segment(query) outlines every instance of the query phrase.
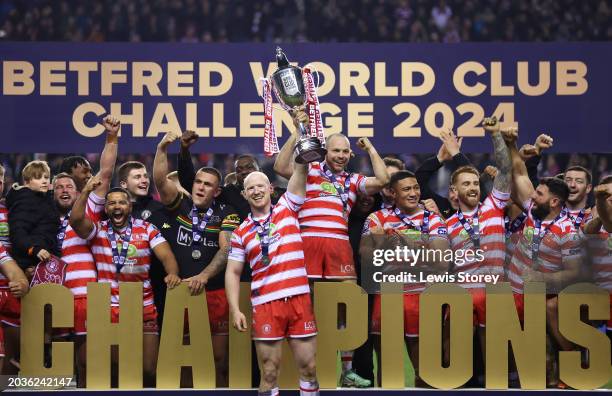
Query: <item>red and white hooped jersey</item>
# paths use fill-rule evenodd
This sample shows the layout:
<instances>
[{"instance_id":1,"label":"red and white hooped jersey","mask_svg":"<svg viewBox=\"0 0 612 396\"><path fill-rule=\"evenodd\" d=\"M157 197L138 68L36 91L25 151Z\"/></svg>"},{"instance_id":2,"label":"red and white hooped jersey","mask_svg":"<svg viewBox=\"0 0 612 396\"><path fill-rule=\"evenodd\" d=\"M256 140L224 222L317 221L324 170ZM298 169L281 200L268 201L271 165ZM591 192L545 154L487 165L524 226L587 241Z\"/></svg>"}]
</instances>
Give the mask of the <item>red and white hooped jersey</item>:
<instances>
[{"instance_id":1,"label":"red and white hooped jersey","mask_svg":"<svg viewBox=\"0 0 612 396\"><path fill-rule=\"evenodd\" d=\"M451 247L455 252L462 251L461 259L456 259L453 268L453 272L462 272L477 275L503 275L506 251L505 236L504 209L508 202L510 195L493 189L479 207L471 212L463 212L464 217L468 224L473 225L474 217L478 211L479 245L476 249L472 240L459 219L458 212L446 220ZM459 283L463 287L469 288L486 287L485 283ZM482 249L482 255L465 255L465 252L470 250L475 251Z\"/></svg>"},{"instance_id":2,"label":"red and white hooped jersey","mask_svg":"<svg viewBox=\"0 0 612 396\"><path fill-rule=\"evenodd\" d=\"M592 282L612 293L612 235L608 232L602 226L598 234L594 235L583 235L586 241L587 251L591 261Z\"/></svg>"},{"instance_id":3,"label":"red and white hooped jersey","mask_svg":"<svg viewBox=\"0 0 612 396\"><path fill-rule=\"evenodd\" d=\"M0 200L0 244L3 245L2 250L4 250L6 255L10 253L11 244L9 236L8 211L5 204L5 200ZM8 280L0 272L0 289L8 289Z\"/></svg>"},{"instance_id":4,"label":"red and white hooped jersey","mask_svg":"<svg viewBox=\"0 0 612 396\"><path fill-rule=\"evenodd\" d=\"M108 234L110 224L108 220L96 223L92 232L87 239L90 243L98 274L98 282L106 282L111 284L111 306L119 306L119 282L143 282L143 306L153 305L153 293L149 277L152 249L166 241L156 227L145 221L138 219L132 219L132 232L125 264L119 273L113 261L113 254ZM126 228L117 233L117 243L120 249L122 244L120 239L124 236Z\"/></svg>"},{"instance_id":5,"label":"red and white hooped jersey","mask_svg":"<svg viewBox=\"0 0 612 396\"><path fill-rule=\"evenodd\" d=\"M578 232L574 227L571 220L568 216L563 216L552 225L553 220L542 222L540 229L541 234L548 227L550 228L540 243L538 259L539 264L537 271L544 273L551 273L561 271L565 261L579 259L582 253L581 246L582 241ZM517 241L514 253L512 258L508 275L513 291L522 294L524 282L522 276L523 269L527 267L533 268L532 251L532 241L535 231L535 222L532 213L533 202L529 200L523 205L528 214L522 233Z\"/></svg>"},{"instance_id":6,"label":"red and white hooped jersey","mask_svg":"<svg viewBox=\"0 0 612 396\"><path fill-rule=\"evenodd\" d=\"M0 242L0 266L4 265L6 262L11 261L13 260L4 246L2 242ZM0 290L7 289L8 289L8 279L6 279L1 273L0 276L2 276L2 282L0 282Z\"/></svg>"},{"instance_id":7,"label":"red and white hooped jersey","mask_svg":"<svg viewBox=\"0 0 612 396\"><path fill-rule=\"evenodd\" d=\"M303 237L311 237L334 238L348 240L348 215L356 202L358 190L365 193L366 176L358 174L351 174L344 172L336 176L338 182L344 189L346 177L350 177L350 182L347 205L345 214L342 200L333 183L326 177L322 167L323 163L314 162L309 164L307 181L306 198L299 213L299 221Z\"/></svg>"},{"instance_id":8,"label":"red and white hooped jersey","mask_svg":"<svg viewBox=\"0 0 612 396\"><path fill-rule=\"evenodd\" d=\"M79 237L69 224L65 231L65 236L61 248L62 260L67 264L65 276L64 285L69 288L75 297L86 297L87 293L87 283L92 282L97 282L96 267L93 256L90 249L89 242ZM99 222L104 209L104 205L105 199L98 197L95 193L91 193L88 198L86 209L86 215L95 223ZM65 219L62 217L61 222Z\"/></svg>"},{"instance_id":9,"label":"red and white hooped jersey","mask_svg":"<svg viewBox=\"0 0 612 396\"><path fill-rule=\"evenodd\" d=\"M296 295L305 294L310 292L307 275L305 268L303 246L298 218L298 212L305 199L286 191L272 210L269 228L269 245L268 249L269 261L267 265L263 262L260 240L257 231L257 227L251 215L233 232L231 240L231 250L228 259L240 262L248 263L252 271L251 292L251 301L253 306ZM260 222L267 219L255 219Z\"/></svg>"},{"instance_id":10,"label":"red and white hooped jersey","mask_svg":"<svg viewBox=\"0 0 612 396\"><path fill-rule=\"evenodd\" d=\"M416 242L423 239L421 231L407 225L395 212L395 207L392 207L379 210L370 214L366 220L362 231L362 235L370 235L373 228L382 228L386 235L398 231L410 239ZM448 232L445 222L436 214L430 211L429 220L428 240L437 239L435 238L448 240ZM407 293L420 293L425 289L426 284L422 282L411 282L404 285L404 291ZM407 218L416 226L422 227L425 211L421 210L413 215L407 215Z\"/></svg>"}]
</instances>

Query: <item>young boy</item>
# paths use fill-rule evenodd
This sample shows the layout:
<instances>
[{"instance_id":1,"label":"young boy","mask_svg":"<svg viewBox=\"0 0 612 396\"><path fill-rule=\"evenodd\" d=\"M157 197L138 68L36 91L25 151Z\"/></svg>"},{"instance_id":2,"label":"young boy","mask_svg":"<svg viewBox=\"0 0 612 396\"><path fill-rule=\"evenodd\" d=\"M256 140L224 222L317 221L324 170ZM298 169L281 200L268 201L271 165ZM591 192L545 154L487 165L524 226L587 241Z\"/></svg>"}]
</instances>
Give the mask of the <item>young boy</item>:
<instances>
[{"instance_id":1,"label":"young boy","mask_svg":"<svg viewBox=\"0 0 612 396\"><path fill-rule=\"evenodd\" d=\"M38 262L48 260L52 254L59 255L57 244L57 235L60 224L59 220L60 216L53 199L53 195L50 189L50 169L46 161L31 161L24 168L22 172L23 186L13 185L6 198L6 203L9 213L9 234L12 245L12 256L21 268L25 270L35 266Z\"/></svg>"}]
</instances>

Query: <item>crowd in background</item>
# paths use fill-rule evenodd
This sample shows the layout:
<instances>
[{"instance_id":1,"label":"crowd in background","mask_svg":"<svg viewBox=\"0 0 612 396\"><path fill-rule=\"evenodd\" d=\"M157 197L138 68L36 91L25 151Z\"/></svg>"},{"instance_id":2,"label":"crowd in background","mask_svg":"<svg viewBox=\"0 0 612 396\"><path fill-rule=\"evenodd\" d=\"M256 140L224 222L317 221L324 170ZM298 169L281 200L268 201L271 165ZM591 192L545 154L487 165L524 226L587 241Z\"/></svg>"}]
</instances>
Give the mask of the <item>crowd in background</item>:
<instances>
[{"instance_id":1,"label":"crowd in background","mask_svg":"<svg viewBox=\"0 0 612 396\"><path fill-rule=\"evenodd\" d=\"M356 2L351 0L148 0L1 0L0 5L0 38L7 40L95 42L109 41L212 42L442 42L450 43L476 41L607 41L612 39L612 4L610 0L368 0Z\"/></svg>"}]
</instances>

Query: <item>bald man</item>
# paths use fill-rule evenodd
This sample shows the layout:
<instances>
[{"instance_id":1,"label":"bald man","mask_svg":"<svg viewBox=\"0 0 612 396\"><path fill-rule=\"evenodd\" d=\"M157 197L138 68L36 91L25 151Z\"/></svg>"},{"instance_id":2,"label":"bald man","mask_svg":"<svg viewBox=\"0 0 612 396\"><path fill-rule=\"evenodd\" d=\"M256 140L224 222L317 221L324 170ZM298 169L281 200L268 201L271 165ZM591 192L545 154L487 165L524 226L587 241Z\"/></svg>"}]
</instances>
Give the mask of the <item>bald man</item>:
<instances>
[{"instance_id":1,"label":"bald man","mask_svg":"<svg viewBox=\"0 0 612 396\"><path fill-rule=\"evenodd\" d=\"M368 138L360 138L356 144L369 155L376 177L366 177L362 175L347 172L346 168L352 155L349 138L341 134L332 134L326 138L327 155L322 163L314 162L308 165L306 200L299 213L300 227L304 246L306 269L310 280L356 280L355 264L348 234L348 217L356 201L358 191L371 196L379 192L390 181L385 164ZM292 175L292 156L298 135L294 132L282 148L275 162L274 169L277 174L286 178ZM352 359L353 351L344 351L342 355L343 366L342 385L350 387L370 387L372 382L359 376L352 370ZM344 327L345 313L342 309L339 314L339 324ZM296 118L303 122L309 118L300 114Z\"/></svg>"}]
</instances>

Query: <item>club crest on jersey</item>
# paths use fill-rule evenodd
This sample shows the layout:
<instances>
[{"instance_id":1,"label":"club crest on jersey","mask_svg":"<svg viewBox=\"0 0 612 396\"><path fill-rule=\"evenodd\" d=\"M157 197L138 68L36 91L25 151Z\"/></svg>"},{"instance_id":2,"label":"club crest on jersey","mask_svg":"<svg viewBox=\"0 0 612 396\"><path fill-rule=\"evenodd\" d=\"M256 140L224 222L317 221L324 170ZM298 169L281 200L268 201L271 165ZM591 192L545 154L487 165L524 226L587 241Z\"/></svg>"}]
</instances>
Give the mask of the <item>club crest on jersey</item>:
<instances>
[{"instance_id":1,"label":"club crest on jersey","mask_svg":"<svg viewBox=\"0 0 612 396\"><path fill-rule=\"evenodd\" d=\"M524 228L523 233L524 236L530 244L532 242L535 230L534 227L531 227L529 226Z\"/></svg>"},{"instance_id":2,"label":"club crest on jersey","mask_svg":"<svg viewBox=\"0 0 612 396\"><path fill-rule=\"evenodd\" d=\"M262 330L264 334L270 334L272 329L272 326L269 324L265 324L262 326Z\"/></svg>"},{"instance_id":3,"label":"club crest on jersey","mask_svg":"<svg viewBox=\"0 0 612 396\"><path fill-rule=\"evenodd\" d=\"M8 236L9 234L9 228L8 223L0 222L0 236Z\"/></svg>"},{"instance_id":4,"label":"club crest on jersey","mask_svg":"<svg viewBox=\"0 0 612 396\"><path fill-rule=\"evenodd\" d=\"M324 195L335 195L338 193L337 192L334 185L332 183L325 181L320 184L320 185L321 190L326 194L321 194Z\"/></svg>"},{"instance_id":5,"label":"club crest on jersey","mask_svg":"<svg viewBox=\"0 0 612 396\"><path fill-rule=\"evenodd\" d=\"M411 228L409 229L405 229L400 231L403 235L407 236L409 239L416 240L420 240L422 235L420 231Z\"/></svg>"}]
</instances>

